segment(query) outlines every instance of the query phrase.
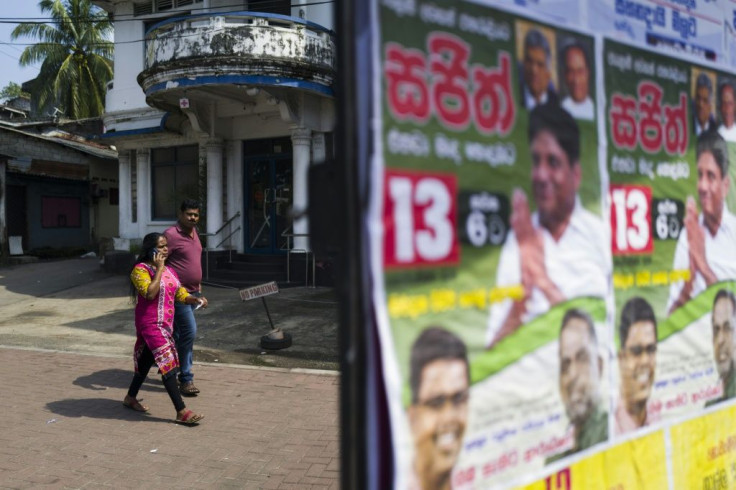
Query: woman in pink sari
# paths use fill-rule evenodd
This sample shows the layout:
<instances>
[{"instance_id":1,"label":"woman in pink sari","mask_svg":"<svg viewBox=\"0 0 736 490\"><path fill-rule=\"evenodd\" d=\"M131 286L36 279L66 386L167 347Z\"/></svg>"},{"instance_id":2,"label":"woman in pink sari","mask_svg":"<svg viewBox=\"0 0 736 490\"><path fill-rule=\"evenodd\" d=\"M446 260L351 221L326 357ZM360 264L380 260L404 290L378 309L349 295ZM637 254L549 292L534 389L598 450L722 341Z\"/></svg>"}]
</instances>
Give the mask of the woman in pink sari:
<instances>
[{"instance_id":1,"label":"woman in pink sari","mask_svg":"<svg viewBox=\"0 0 736 490\"><path fill-rule=\"evenodd\" d=\"M162 376L163 382L177 412L175 422L194 426L205 417L186 408L177 386L176 377L180 367L173 335L174 301L190 304L200 303L203 308L207 306L207 298L190 295L181 285L175 272L164 265L168 252L167 241L164 235L159 233L150 233L144 237L141 252L131 273L132 293L136 299L135 315L136 339L134 350L134 362L135 374L123 403L126 407L141 412L148 412L148 407L137 401L137 394L154 362Z\"/></svg>"}]
</instances>

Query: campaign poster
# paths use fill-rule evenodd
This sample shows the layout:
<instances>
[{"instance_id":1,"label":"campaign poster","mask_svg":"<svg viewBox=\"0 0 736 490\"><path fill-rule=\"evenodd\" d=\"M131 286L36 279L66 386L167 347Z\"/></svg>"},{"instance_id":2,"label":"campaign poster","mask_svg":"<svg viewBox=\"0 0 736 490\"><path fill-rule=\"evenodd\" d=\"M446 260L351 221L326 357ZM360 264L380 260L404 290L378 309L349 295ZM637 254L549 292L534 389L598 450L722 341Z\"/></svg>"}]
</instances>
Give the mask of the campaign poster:
<instances>
[{"instance_id":1,"label":"campaign poster","mask_svg":"<svg viewBox=\"0 0 736 490\"><path fill-rule=\"evenodd\" d=\"M678 56L690 56L717 63L727 63L728 59L724 50L724 27L723 2L704 0L598 0L589 4L589 27L594 32L598 32L619 40L637 43L642 46L647 46L660 52L666 52Z\"/></svg>"},{"instance_id":2,"label":"campaign poster","mask_svg":"<svg viewBox=\"0 0 736 490\"><path fill-rule=\"evenodd\" d=\"M674 484L672 488L684 490L695 488L710 489L718 489L735 488L736 481L736 407L731 406L727 408L688 421L671 428L672 462Z\"/></svg>"},{"instance_id":3,"label":"campaign poster","mask_svg":"<svg viewBox=\"0 0 736 490\"><path fill-rule=\"evenodd\" d=\"M581 26L586 25L588 2L585 0L498 0L494 3L516 9L521 13L528 12L544 21L558 25L577 26Z\"/></svg>"},{"instance_id":4,"label":"campaign poster","mask_svg":"<svg viewBox=\"0 0 736 490\"><path fill-rule=\"evenodd\" d=\"M736 381L733 377L734 280L736 276L736 223L727 203L732 186L727 123L723 103L733 92L732 87L725 89L731 77L706 67L606 40L603 49L607 154L616 315L614 322L615 354L612 368L614 381L613 418L615 438L680 417L697 415L704 408L736 395Z\"/></svg>"},{"instance_id":5,"label":"campaign poster","mask_svg":"<svg viewBox=\"0 0 736 490\"><path fill-rule=\"evenodd\" d=\"M609 227L602 189L603 162L599 162L595 45L593 37L467 1L400 2L389 0L378 3L379 27L377 80L380 122L375 143L377 150L371 228L374 238L374 291L394 443L396 488L485 488L525 481L549 466L609 441L609 332L607 320L612 308L612 268Z\"/></svg>"},{"instance_id":6,"label":"campaign poster","mask_svg":"<svg viewBox=\"0 0 736 490\"><path fill-rule=\"evenodd\" d=\"M627 490L635 489L644 490L656 490L668 488L668 482L664 432L659 431L622 443L596 453L559 470L534 483L517 489L518 490L583 490L594 489ZM697 485L683 488L702 488Z\"/></svg>"}]
</instances>

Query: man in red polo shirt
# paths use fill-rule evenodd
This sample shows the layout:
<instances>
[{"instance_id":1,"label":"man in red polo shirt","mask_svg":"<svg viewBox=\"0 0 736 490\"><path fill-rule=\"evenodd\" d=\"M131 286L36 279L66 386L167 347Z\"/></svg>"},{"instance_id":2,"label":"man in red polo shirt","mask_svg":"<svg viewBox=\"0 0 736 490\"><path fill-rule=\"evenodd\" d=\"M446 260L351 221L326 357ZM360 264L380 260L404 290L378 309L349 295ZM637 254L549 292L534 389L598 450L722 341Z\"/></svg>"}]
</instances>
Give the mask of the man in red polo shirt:
<instances>
[{"instance_id":1,"label":"man in red polo shirt","mask_svg":"<svg viewBox=\"0 0 736 490\"><path fill-rule=\"evenodd\" d=\"M165 264L172 268L178 276L182 285L190 294L201 297L202 268L201 263L202 246L197 231L197 225L199 221L201 205L197 200L186 199L181 203L178 222L164 231L168 244L168 257ZM193 383L192 365L193 359L193 348L197 327L194 315L195 305L175 303L174 338L180 362L180 370L179 377L181 394L185 396L196 396L200 391ZM207 300L202 297L202 307L207 307Z\"/></svg>"}]
</instances>

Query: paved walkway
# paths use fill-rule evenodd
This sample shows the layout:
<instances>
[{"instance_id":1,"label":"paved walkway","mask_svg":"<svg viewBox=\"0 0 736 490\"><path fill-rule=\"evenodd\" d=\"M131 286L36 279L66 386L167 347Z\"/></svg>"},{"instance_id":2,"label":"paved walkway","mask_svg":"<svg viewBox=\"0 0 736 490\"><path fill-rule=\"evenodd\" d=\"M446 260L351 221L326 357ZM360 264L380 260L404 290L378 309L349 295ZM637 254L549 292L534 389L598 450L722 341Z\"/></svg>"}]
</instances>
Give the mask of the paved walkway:
<instances>
[{"instance_id":1,"label":"paved walkway","mask_svg":"<svg viewBox=\"0 0 736 490\"><path fill-rule=\"evenodd\" d=\"M124 408L121 403L132 375L132 358L2 347L0 351L0 376L2 391L0 426L0 488L171 488L294 489L339 488L338 374L209 364L194 365L201 396L185 399L189 407L205 414L206 418L200 426L187 427L172 423L175 412L158 376L149 377L139 395L150 408L150 414L143 415Z\"/></svg>"},{"instance_id":2,"label":"paved walkway","mask_svg":"<svg viewBox=\"0 0 736 490\"><path fill-rule=\"evenodd\" d=\"M53 350L129 356L135 341L134 313L129 294L130 280L124 275L112 275L102 271L97 259L70 259L0 268L0 346L27 347ZM292 335L293 343L289 349L267 352L260 348L260 337L271 330L262 300L242 301L237 290L217 288L205 285L204 290L210 304L197 312L198 332L194 351L195 361L289 368L306 368L335 371L339 369L337 300L332 288L289 287L266 299L274 324Z\"/></svg>"}]
</instances>

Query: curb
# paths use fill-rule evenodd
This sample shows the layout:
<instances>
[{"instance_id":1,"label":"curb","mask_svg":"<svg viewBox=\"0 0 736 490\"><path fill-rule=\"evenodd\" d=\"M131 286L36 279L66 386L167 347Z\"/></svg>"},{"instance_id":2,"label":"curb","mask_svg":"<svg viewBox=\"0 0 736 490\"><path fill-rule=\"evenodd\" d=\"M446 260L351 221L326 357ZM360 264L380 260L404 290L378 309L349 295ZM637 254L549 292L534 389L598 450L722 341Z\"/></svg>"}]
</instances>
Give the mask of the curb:
<instances>
[{"instance_id":1,"label":"curb","mask_svg":"<svg viewBox=\"0 0 736 490\"><path fill-rule=\"evenodd\" d=\"M283 368L263 366L258 366L235 364L228 363L200 362L195 361L192 365L200 365L214 367L223 367L239 369L276 372L325 376L340 376L341 372L333 370L325 370L302 368ZM99 353L92 353L80 351L64 350L49 349L30 347L0 345L0 349L62 354L79 355L91 357L129 359L133 355L122 355Z\"/></svg>"}]
</instances>

